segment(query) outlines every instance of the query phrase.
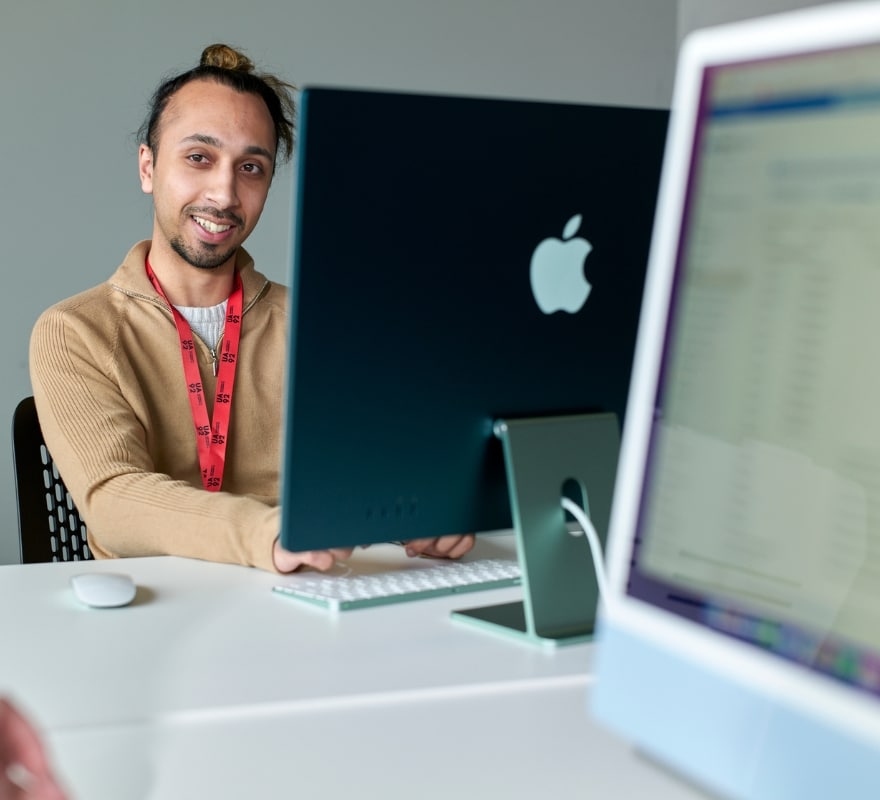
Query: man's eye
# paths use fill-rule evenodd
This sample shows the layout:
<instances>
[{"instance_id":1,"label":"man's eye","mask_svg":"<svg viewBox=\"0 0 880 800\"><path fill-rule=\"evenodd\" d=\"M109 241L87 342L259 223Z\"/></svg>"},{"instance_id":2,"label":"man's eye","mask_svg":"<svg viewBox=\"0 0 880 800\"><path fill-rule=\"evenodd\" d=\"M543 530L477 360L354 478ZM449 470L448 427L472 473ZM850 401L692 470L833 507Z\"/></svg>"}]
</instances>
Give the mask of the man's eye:
<instances>
[{"instance_id":1,"label":"man's eye","mask_svg":"<svg viewBox=\"0 0 880 800\"><path fill-rule=\"evenodd\" d=\"M258 164L252 163L248 163L243 165L243 171L254 174L258 174L262 171L262 167Z\"/></svg>"},{"instance_id":2,"label":"man's eye","mask_svg":"<svg viewBox=\"0 0 880 800\"><path fill-rule=\"evenodd\" d=\"M195 163L203 163L206 161L206 157L202 154L198 153L193 153L188 156L189 160Z\"/></svg>"}]
</instances>

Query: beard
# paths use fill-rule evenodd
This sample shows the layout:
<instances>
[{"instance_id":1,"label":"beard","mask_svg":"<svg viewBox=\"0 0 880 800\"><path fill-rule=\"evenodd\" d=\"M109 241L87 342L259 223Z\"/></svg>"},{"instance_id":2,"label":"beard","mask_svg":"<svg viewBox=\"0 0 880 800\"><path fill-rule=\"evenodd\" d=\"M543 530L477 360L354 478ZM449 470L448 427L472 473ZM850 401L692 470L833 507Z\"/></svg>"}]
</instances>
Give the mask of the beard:
<instances>
[{"instance_id":1,"label":"beard","mask_svg":"<svg viewBox=\"0 0 880 800\"><path fill-rule=\"evenodd\" d=\"M239 245L228 247L202 242L198 242L194 245L188 245L184 240L183 236L178 234L169 237L169 243L174 252L186 262L197 269L212 270L221 266L235 255ZM235 214L212 207L205 207L189 206L184 211L184 215L190 218L203 214L217 220L229 222L239 228L243 228L243 220Z\"/></svg>"},{"instance_id":2,"label":"beard","mask_svg":"<svg viewBox=\"0 0 880 800\"><path fill-rule=\"evenodd\" d=\"M202 243L198 250L187 246L180 237L174 237L170 239L171 248L185 261L192 266L201 269L209 270L218 268L229 260L237 252L237 246L222 250L215 246Z\"/></svg>"}]
</instances>

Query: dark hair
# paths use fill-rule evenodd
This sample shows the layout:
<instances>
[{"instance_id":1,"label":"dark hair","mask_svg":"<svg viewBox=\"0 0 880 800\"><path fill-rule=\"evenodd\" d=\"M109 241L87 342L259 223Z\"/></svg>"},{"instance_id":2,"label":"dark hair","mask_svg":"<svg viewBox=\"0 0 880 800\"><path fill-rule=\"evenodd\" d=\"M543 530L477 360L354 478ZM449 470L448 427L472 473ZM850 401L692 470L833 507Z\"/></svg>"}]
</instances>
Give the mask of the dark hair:
<instances>
[{"instance_id":1,"label":"dark hair","mask_svg":"<svg viewBox=\"0 0 880 800\"><path fill-rule=\"evenodd\" d=\"M225 44L212 44L204 49L198 66L165 81L155 90L150 103L150 112L138 131L138 142L148 145L157 155L161 117L170 99L184 86L194 80L212 80L229 87L239 92L255 94L264 100L274 124L278 149L282 154L283 160L289 159L293 151L295 106L293 96L296 87L272 75L255 73L253 62L245 55Z\"/></svg>"}]
</instances>

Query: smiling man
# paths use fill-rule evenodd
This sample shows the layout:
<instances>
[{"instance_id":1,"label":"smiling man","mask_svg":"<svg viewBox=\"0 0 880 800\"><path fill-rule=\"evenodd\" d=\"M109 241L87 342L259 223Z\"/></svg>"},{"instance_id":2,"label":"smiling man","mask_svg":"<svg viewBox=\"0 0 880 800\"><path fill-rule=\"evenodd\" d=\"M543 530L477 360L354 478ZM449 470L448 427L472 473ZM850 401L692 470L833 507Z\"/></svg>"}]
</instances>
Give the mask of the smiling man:
<instances>
[{"instance_id":1,"label":"smiling man","mask_svg":"<svg viewBox=\"0 0 880 800\"><path fill-rule=\"evenodd\" d=\"M270 75L258 74L249 58L224 44L206 47L198 66L163 83L155 93L141 135L138 158L141 189L152 196L155 214L151 239L135 244L109 281L53 306L35 323L30 350L31 379L43 434L77 507L88 524L89 546L98 558L170 554L253 566L286 573L306 564L324 570L349 551L289 552L280 547L279 466L287 320L287 289L261 275L242 246L258 222L270 188L277 158L289 158L293 142L293 87ZM410 552L457 557L473 546L471 535L413 542Z\"/></svg>"}]
</instances>

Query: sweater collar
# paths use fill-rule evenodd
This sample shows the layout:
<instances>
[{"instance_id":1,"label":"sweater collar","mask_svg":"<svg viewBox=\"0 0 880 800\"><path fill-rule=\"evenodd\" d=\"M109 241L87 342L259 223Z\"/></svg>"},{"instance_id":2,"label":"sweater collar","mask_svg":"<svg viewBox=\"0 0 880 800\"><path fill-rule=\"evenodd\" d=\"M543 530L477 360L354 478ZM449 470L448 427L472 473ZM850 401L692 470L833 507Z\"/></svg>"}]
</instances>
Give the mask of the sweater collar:
<instances>
[{"instance_id":1,"label":"sweater collar","mask_svg":"<svg viewBox=\"0 0 880 800\"><path fill-rule=\"evenodd\" d=\"M160 297L146 275L145 262L151 244L150 240L143 240L133 246L110 280L111 284L122 291L143 296L164 305L164 301ZM236 257L236 268L241 276L244 295L243 302L245 309L267 285L268 279L256 270L253 259L244 248L239 248Z\"/></svg>"}]
</instances>

